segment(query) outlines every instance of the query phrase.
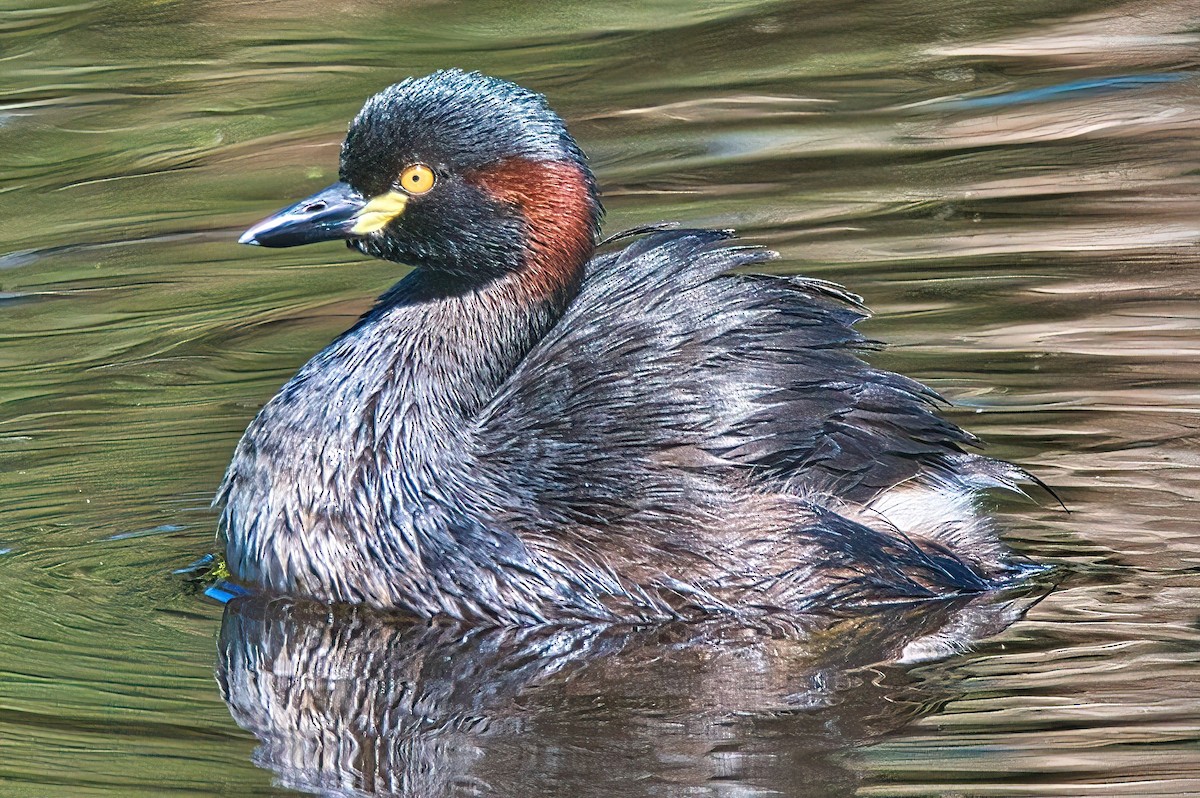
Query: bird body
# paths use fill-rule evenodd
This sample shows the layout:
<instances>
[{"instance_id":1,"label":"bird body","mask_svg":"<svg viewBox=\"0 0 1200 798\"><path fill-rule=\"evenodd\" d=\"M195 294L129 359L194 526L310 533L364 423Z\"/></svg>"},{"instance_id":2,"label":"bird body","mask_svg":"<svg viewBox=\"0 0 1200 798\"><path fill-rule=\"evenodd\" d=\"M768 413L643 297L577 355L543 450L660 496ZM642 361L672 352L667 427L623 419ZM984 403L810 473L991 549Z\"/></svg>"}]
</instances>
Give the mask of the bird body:
<instances>
[{"instance_id":1,"label":"bird body","mask_svg":"<svg viewBox=\"0 0 1200 798\"><path fill-rule=\"evenodd\" d=\"M229 566L240 579L273 591L481 623L522 624L567 620L648 621L725 614L757 620L836 606L986 590L1015 569L975 499L985 487L1015 487L1023 471L967 451L976 439L936 413L937 396L916 381L868 365L858 355L867 343L852 326L866 315L856 297L822 280L744 273L773 253L738 245L727 232L654 228L597 253L600 204L582 153L539 95L476 73L449 71L402 82L371 98L352 125L342 152L341 183L252 227L242 241L275 247L341 237L365 253L417 266L351 329L311 360L262 409L238 445L218 497Z\"/></svg>"}]
</instances>

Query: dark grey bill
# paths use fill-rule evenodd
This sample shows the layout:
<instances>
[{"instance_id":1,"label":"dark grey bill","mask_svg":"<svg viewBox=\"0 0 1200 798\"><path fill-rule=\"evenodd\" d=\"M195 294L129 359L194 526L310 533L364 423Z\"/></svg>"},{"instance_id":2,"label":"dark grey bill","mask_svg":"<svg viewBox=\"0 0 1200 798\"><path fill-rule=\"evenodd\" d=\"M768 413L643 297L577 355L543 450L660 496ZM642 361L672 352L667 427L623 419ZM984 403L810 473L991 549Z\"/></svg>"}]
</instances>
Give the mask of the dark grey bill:
<instances>
[{"instance_id":1,"label":"dark grey bill","mask_svg":"<svg viewBox=\"0 0 1200 798\"><path fill-rule=\"evenodd\" d=\"M238 239L238 243L274 248L289 247L324 241L350 238L355 216L365 205L367 200L347 183L338 182L262 220L250 228Z\"/></svg>"}]
</instances>

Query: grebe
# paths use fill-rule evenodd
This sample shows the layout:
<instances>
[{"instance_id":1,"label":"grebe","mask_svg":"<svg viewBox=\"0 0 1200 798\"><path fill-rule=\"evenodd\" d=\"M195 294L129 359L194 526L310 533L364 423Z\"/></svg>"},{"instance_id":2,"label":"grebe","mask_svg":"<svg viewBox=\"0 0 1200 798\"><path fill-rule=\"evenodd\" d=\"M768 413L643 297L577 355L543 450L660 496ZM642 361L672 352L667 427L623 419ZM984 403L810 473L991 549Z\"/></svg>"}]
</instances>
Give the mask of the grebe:
<instances>
[{"instance_id":1,"label":"grebe","mask_svg":"<svg viewBox=\"0 0 1200 798\"><path fill-rule=\"evenodd\" d=\"M631 232L622 248L597 246L602 207L585 156L542 96L492 76L449 70L403 81L370 98L352 123L341 151L339 182L249 228L240 242L276 248L339 239L365 254L414 267L354 326L308 362L258 413L239 443L216 500L231 573L264 591L391 608L423 618L442 616L478 624L515 625L567 620L648 622L724 614L744 619L986 590L1020 572L976 502L981 491L1028 479L1020 468L970 452L977 439L936 413L937 395L915 380L870 366L858 357L866 342L853 325L867 315L858 298L833 284L813 279L744 273L774 253L737 244L727 231L649 228Z\"/></svg>"}]
</instances>

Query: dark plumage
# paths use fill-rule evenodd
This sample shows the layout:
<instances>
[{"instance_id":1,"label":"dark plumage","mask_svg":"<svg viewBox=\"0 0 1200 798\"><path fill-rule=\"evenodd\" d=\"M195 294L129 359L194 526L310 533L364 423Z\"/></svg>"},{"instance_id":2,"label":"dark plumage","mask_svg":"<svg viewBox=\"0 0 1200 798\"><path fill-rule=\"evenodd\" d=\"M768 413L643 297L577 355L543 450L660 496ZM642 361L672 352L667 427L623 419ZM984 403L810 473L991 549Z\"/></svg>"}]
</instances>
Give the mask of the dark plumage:
<instances>
[{"instance_id":1,"label":"dark plumage","mask_svg":"<svg viewBox=\"0 0 1200 798\"><path fill-rule=\"evenodd\" d=\"M517 624L563 619L654 620L727 612L750 620L838 605L986 590L1014 571L989 524L974 508L977 492L1024 478L1017 468L964 451L975 439L935 413L936 395L914 380L869 366L857 356L865 341L852 326L866 315L855 296L820 280L739 273L773 253L734 244L727 232L652 229L621 249L594 254L601 207L582 153L539 95L482 74L447 71L398 83L369 100L352 124L342 151L341 182L255 226L241 240L274 247L338 238L365 253L417 266L351 329L306 364L261 411L240 442L219 494L229 563L236 576L270 590L488 623Z\"/></svg>"}]
</instances>

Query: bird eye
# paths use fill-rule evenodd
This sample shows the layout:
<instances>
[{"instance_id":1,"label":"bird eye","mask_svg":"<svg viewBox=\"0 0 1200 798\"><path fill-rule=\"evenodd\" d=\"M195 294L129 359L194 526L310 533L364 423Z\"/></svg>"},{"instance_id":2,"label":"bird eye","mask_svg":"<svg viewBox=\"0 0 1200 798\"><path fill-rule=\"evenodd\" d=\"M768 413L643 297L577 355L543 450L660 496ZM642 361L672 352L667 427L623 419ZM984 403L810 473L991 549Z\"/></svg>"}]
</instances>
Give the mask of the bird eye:
<instances>
[{"instance_id":1,"label":"bird eye","mask_svg":"<svg viewBox=\"0 0 1200 798\"><path fill-rule=\"evenodd\" d=\"M405 168L400 175L399 185L407 193L416 195L425 193L431 189L435 182L435 174L431 168L423 164L414 164Z\"/></svg>"}]
</instances>

